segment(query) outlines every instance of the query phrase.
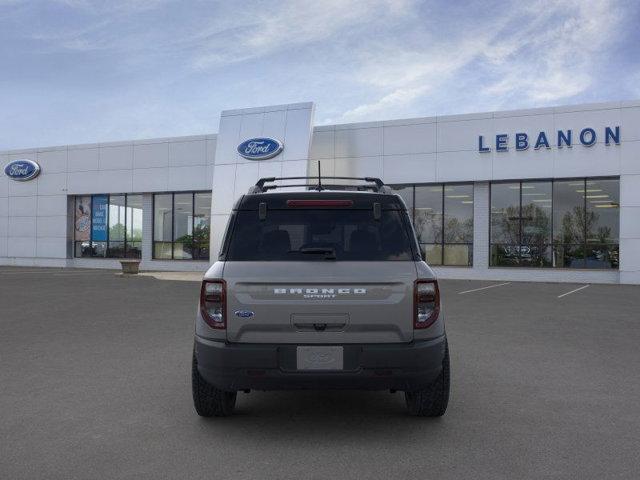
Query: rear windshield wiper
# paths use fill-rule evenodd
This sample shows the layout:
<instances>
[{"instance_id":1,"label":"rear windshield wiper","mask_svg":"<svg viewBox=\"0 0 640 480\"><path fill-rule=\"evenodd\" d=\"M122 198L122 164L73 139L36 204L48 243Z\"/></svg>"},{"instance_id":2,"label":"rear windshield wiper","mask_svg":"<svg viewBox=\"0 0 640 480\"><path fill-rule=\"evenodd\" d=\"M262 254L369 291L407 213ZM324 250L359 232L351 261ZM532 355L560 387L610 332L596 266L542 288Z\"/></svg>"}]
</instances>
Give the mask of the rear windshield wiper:
<instances>
[{"instance_id":1,"label":"rear windshield wiper","mask_svg":"<svg viewBox=\"0 0 640 480\"><path fill-rule=\"evenodd\" d=\"M326 259L336 259L336 253L334 248L326 247L306 247L298 249L291 252L297 252L305 254L324 254Z\"/></svg>"}]
</instances>

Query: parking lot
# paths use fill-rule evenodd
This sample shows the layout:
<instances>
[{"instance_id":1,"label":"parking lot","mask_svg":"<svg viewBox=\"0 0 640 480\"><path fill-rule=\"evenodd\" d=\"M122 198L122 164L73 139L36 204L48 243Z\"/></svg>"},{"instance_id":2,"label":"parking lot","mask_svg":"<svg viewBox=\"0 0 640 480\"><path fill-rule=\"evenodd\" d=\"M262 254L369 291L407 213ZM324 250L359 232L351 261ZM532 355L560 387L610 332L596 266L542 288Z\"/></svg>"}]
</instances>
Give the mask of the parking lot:
<instances>
[{"instance_id":1,"label":"parking lot","mask_svg":"<svg viewBox=\"0 0 640 480\"><path fill-rule=\"evenodd\" d=\"M441 281L452 360L452 395L447 413L441 420L408 417L402 393L374 392L254 392L238 395L237 415L222 419L201 419L193 411L190 387L190 368L193 320L198 293L198 283L142 277L123 277L111 271L70 270L0 267L0 479L172 478L295 479L365 478L538 479L548 478L615 479L639 478L640 464L640 286L463 281Z\"/></svg>"}]
</instances>

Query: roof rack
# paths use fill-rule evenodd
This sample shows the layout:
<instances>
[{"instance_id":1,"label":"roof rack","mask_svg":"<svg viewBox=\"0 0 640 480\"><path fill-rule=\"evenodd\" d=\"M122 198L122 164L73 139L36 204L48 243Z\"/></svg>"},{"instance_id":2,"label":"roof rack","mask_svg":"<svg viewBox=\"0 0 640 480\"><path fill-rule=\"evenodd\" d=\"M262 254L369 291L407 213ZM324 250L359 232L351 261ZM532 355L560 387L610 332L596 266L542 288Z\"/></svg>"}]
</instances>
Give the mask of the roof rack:
<instances>
[{"instance_id":1,"label":"roof rack","mask_svg":"<svg viewBox=\"0 0 640 480\"><path fill-rule=\"evenodd\" d=\"M377 193L391 193L391 190L385 185L381 179L374 177L355 177L333 176L321 177L301 176L299 177L270 177L260 178L253 187L249 189L249 194L261 193L280 188L305 187L311 190L319 191L328 190L343 190L350 187L360 190L371 190ZM354 185L346 184L323 184L324 179L337 180L350 180L364 182L364 184L358 184ZM316 180L316 183L277 184L278 185L264 185L267 183L272 183L283 180Z\"/></svg>"}]
</instances>

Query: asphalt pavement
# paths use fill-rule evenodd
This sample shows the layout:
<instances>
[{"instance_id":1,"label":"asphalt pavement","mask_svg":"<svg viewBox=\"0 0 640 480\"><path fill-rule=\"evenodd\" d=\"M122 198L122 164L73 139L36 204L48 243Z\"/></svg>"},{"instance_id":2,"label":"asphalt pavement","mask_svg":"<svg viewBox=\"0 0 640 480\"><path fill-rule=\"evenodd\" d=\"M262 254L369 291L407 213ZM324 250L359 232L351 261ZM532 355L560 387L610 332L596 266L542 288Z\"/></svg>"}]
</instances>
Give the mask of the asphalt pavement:
<instances>
[{"instance_id":1,"label":"asphalt pavement","mask_svg":"<svg viewBox=\"0 0 640 480\"><path fill-rule=\"evenodd\" d=\"M441 281L452 362L452 391L449 409L441 420L408 417L401 392L254 392L238 395L237 414L227 419L202 419L195 414L191 401L190 366L194 317L199 288L196 282L162 280L152 277L124 277L109 271L0 267L0 478L5 479L333 479L395 478L410 479L637 479L640 472L640 286L463 281Z\"/></svg>"}]
</instances>

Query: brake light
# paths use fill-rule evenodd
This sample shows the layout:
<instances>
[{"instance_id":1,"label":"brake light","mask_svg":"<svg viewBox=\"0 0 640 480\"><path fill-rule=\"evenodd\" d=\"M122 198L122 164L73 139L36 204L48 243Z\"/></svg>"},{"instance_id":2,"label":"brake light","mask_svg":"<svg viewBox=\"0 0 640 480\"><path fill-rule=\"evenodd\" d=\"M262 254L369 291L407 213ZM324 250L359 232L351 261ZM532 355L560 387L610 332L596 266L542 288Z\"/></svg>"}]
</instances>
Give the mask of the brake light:
<instances>
[{"instance_id":1,"label":"brake light","mask_svg":"<svg viewBox=\"0 0 640 480\"><path fill-rule=\"evenodd\" d=\"M417 280L414 286L414 329L423 329L429 327L437 320L440 309L440 301L438 284L436 280Z\"/></svg>"},{"instance_id":2,"label":"brake light","mask_svg":"<svg viewBox=\"0 0 640 480\"><path fill-rule=\"evenodd\" d=\"M287 200L287 206L290 207L349 207L353 206L353 201L351 200L334 199L334 200L329 199L323 200L299 199L294 200Z\"/></svg>"},{"instance_id":3,"label":"brake light","mask_svg":"<svg viewBox=\"0 0 640 480\"><path fill-rule=\"evenodd\" d=\"M222 280L205 280L202 282L200 298L200 309L202 317L209 326L215 329L226 329L226 283Z\"/></svg>"}]
</instances>

